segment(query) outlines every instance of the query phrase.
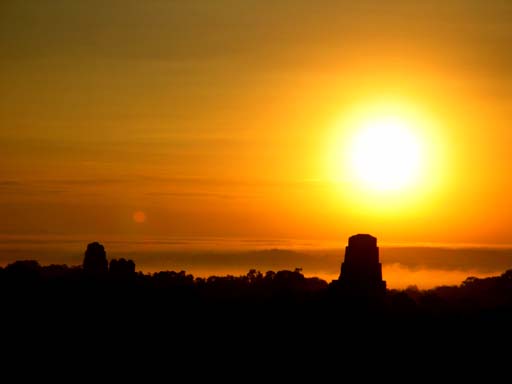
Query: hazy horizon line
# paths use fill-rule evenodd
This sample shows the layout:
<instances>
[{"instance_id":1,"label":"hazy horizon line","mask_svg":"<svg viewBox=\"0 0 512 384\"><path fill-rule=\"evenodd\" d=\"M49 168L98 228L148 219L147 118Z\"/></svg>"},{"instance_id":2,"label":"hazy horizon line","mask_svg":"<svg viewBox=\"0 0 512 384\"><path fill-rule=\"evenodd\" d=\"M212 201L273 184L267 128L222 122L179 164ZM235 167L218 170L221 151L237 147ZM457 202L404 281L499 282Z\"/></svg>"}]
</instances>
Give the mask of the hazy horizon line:
<instances>
[{"instance_id":1,"label":"hazy horizon line","mask_svg":"<svg viewBox=\"0 0 512 384\"><path fill-rule=\"evenodd\" d=\"M347 246L348 236L339 240L325 239L272 238L258 238L219 236L204 236L124 235L94 235L86 234L70 235L48 234L0 234L0 246L13 245L50 245L83 243L85 245L94 241L109 243L113 245L150 245L192 248L196 247L202 249L209 247L213 248L242 249L339 249ZM425 248L458 249L512 249L512 243L451 242L403 241L380 241L377 235L380 248Z\"/></svg>"}]
</instances>

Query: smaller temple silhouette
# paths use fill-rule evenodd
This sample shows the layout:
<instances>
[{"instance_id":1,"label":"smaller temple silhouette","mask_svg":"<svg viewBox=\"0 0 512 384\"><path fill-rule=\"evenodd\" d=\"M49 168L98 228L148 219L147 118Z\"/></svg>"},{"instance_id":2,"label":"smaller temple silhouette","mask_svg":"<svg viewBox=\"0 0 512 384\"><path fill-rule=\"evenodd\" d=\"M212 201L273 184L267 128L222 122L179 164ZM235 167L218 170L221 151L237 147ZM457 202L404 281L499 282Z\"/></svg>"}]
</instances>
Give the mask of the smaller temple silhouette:
<instances>
[{"instance_id":1,"label":"smaller temple silhouette","mask_svg":"<svg viewBox=\"0 0 512 384\"><path fill-rule=\"evenodd\" d=\"M97 242L95 242L88 244L83 262L83 269L85 274L92 276L96 276L105 275L108 271L108 263L104 246Z\"/></svg>"},{"instance_id":2,"label":"smaller temple silhouette","mask_svg":"<svg viewBox=\"0 0 512 384\"><path fill-rule=\"evenodd\" d=\"M357 234L349 238L348 246L346 248L344 261L341 266L341 271L340 276L337 282L337 286L346 294L354 296L381 296L385 294L386 290L386 283L382 278L382 266L379 260L379 249L377 245L377 239L369 234Z\"/></svg>"},{"instance_id":3,"label":"smaller temple silhouette","mask_svg":"<svg viewBox=\"0 0 512 384\"><path fill-rule=\"evenodd\" d=\"M96 241L87 245L83 262L83 271L86 276L98 278L99 277L104 278L108 273L112 279L113 278L123 280L134 278L136 274L135 269L135 263L131 260L127 260L123 258L119 259L112 259L109 264L104 246Z\"/></svg>"}]
</instances>

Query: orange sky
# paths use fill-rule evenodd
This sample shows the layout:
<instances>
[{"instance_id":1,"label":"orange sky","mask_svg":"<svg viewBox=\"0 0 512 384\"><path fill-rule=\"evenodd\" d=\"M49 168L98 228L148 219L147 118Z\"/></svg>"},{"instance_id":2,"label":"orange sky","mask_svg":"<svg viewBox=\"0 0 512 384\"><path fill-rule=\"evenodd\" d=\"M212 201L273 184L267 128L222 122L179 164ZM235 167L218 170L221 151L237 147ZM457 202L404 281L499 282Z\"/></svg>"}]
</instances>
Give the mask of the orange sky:
<instances>
[{"instance_id":1,"label":"orange sky","mask_svg":"<svg viewBox=\"0 0 512 384\"><path fill-rule=\"evenodd\" d=\"M201 1L179 2L155 1L39 1L2 1L0 11L0 235L114 235L129 238L148 236L213 236L262 239L285 238L344 242L351 233L368 232L376 235L381 243L445 243L512 244L511 162L512 132L509 126L512 109L511 77L512 5L509 1L445 1L421 2L399 1ZM392 196L363 194L336 159L337 145L341 158L346 149L345 133L358 128L352 117L379 104L391 104L415 114L414 127L422 138L432 144L424 159L430 171L419 175L416 188L395 191Z\"/></svg>"}]
</instances>

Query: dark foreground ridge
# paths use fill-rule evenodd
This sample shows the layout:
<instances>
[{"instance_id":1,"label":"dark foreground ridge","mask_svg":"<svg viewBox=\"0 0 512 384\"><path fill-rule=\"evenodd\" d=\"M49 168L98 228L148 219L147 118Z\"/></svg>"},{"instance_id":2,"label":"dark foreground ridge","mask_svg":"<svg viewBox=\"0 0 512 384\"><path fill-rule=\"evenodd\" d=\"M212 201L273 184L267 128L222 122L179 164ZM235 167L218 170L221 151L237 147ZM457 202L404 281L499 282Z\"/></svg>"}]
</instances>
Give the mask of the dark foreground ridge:
<instances>
[{"instance_id":1,"label":"dark foreground ridge","mask_svg":"<svg viewBox=\"0 0 512 384\"><path fill-rule=\"evenodd\" d=\"M508 331L512 315L512 269L499 276L482 279L469 277L461 285L424 290L413 288L402 290L388 290L383 280L376 239L369 235L356 235L349 239L339 279L329 283L316 277L306 278L300 269L262 272L253 269L243 276L211 276L207 278L195 277L185 272L165 271L149 274L137 272L133 260L117 259L108 260L103 246L98 243L88 244L82 266L53 265L43 266L33 260L17 261L0 269L0 289L3 327L18 337L34 331L38 335L67 338L70 334L82 337L127 338L133 341L135 336L160 337L165 334L172 335L174 342L180 338L213 339L220 343L248 338L310 342L348 343L352 341L359 345L363 339L372 344L383 338L396 340L401 334L405 340L412 334L427 341L431 335L449 334L452 341L457 334L462 338L467 338L467 329L471 329L472 340L479 335Z\"/></svg>"}]
</instances>

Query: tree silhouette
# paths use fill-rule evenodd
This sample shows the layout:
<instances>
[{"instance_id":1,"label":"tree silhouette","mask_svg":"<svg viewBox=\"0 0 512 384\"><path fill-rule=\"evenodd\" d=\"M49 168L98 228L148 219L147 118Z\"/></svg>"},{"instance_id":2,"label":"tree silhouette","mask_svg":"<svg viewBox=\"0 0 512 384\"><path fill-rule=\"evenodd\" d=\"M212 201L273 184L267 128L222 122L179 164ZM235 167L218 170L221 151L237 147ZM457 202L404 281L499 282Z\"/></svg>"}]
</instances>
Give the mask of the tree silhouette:
<instances>
[{"instance_id":1,"label":"tree silhouette","mask_svg":"<svg viewBox=\"0 0 512 384\"><path fill-rule=\"evenodd\" d=\"M120 259L112 259L109 264L109 274L114 277L121 278L129 278L135 276L135 263L131 260L127 260L122 258Z\"/></svg>"}]
</instances>

